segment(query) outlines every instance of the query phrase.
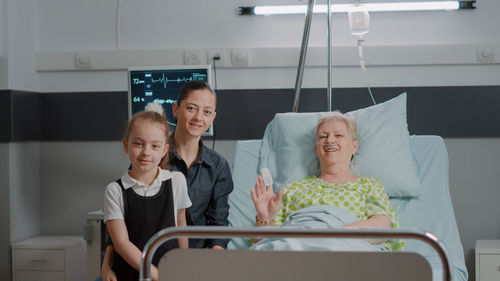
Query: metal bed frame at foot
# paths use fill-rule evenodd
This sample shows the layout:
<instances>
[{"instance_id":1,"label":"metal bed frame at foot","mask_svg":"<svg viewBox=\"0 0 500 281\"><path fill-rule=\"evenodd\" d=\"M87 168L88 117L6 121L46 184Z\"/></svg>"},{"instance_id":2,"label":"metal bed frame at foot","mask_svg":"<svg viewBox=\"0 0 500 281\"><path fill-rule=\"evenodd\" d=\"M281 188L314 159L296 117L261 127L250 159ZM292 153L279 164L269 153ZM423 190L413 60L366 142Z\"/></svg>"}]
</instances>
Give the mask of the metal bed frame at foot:
<instances>
[{"instance_id":1,"label":"metal bed frame at foot","mask_svg":"<svg viewBox=\"0 0 500 281\"><path fill-rule=\"evenodd\" d=\"M234 237L245 238L339 238L376 239L413 239L421 241L432 247L437 253L442 261L443 271L443 280L452 281L452 273L449 259L444 246L432 233L415 230L393 229L320 229L316 230L310 229L297 229L273 227L257 227L245 228L210 226L189 226L187 227L175 227L163 229L150 238L143 251L141 259L140 272L140 281L151 281L151 275L150 269L153 256L156 251L162 244L171 239L184 237L193 238L230 238Z\"/></svg>"}]
</instances>

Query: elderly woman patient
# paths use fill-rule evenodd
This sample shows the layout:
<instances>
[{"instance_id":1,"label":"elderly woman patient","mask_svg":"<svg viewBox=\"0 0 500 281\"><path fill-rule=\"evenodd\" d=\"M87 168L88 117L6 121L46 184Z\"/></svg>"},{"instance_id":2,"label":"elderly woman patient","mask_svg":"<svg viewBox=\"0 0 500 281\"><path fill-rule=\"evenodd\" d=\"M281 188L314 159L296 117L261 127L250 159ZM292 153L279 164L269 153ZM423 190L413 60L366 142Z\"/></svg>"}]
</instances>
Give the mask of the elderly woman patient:
<instances>
[{"instance_id":1,"label":"elderly woman patient","mask_svg":"<svg viewBox=\"0 0 500 281\"><path fill-rule=\"evenodd\" d=\"M336 112L332 112L318 120L316 128L316 140L315 149L320 165L320 176L313 176L287 184L283 190L274 195L272 186L265 186L263 180L260 175L255 184L255 190L251 190L251 196L257 212L256 221L256 226L282 225L289 216L295 212L316 205L325 205L334 206L354 213L357 221L345 224L341 227L378 228L399 227L394 210L391 205L388 197L381 182L375 178L353 175L350 170L352 160L359 146L356 122L352 117ZM404 241L387 241L382 245L387 249L396 250L404 246ZM385 241L372 241L372 243L380 243Z\"/></svg>"}]
</instances>

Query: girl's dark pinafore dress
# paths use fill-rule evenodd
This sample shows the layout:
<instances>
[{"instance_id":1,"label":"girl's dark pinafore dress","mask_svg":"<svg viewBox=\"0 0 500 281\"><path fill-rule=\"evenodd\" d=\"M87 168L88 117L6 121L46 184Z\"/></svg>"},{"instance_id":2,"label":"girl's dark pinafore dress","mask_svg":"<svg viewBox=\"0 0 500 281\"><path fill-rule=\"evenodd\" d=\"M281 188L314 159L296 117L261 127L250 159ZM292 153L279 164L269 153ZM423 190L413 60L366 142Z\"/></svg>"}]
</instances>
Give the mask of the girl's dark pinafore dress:
<instances>
[{"instance_id":1,"label":"girl's dark pinafore dress","mask_svg":"<svg viewBox=\"0 0 500 281\"><path fill-rule=\"evenodd\" d=\"M124 218L128 233L129 239L141 252L148 240L157 232L165 228L175 226L174 203L171 179L164 181L161 186L160 190L156 195L149 197L145 197L138 194L131 188L125 190L120 179L116 181L120 186L122 190L122 196L124 203ZM130 280L137 281L139 277L139 272L128 264L119 254L115 254L112 268L117 277L118 281L125 281ZM178 248L177 239L172 239L159 248L153 257L153 264L157 267L160 260L167 251L174 248Z\"/></svg>"}]
</instances>

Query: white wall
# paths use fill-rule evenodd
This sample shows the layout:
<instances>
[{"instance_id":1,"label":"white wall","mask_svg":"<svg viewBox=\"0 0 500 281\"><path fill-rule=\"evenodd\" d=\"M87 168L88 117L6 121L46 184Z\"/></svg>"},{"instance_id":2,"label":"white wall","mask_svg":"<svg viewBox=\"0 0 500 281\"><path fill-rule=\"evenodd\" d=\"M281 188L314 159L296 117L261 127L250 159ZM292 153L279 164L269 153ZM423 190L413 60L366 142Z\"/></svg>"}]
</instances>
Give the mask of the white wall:
<instances>
[{"instance_id":1,"label":"white wall","mask_svg":"<svg viewBox=\"0 0 500 281\"><path fill-rule=\"evenodd\" d=\"M31 237L40 233L40 198L41 193L40 188L40 148L38 142L25 142L21 143L10 143L9 156L10 214L11 227L10 230L12 242L23 240Z\"/></svg>"},{"instance_id":2,"label":"white wall","mask_svg":"<svg viewBox=\"0 0 500 281\"><path fill-rule=\"evenodd\" d=\"M1 0L0 49L0 88L46 92L81 91L126 91L126 71L35 72L35 52L84 51L112 51L117 49L115 22L117 0L46 0L42 1L20 0ZM34 232L38 226L42 234L80 234L85 212L102 207L102 192L106 183L120 175L126 165L118 142L47 142L38 144L34 143L0 144L0 155L11 157L7 163L1 156L0 176L2 191L14 193L9 196L13 202L22 201L21 191L31 193L27 201L35 204L26 209L18 210L12 204L8 210L17 214L2 214L2 221L9 224L14 235L19 236L22 231ZM244 17L236 15L237 6L271 2L265 0L240 2L229 0L209 1L121 0L119 50L132 50L251 47L300 47L304 17L296 16L266 17ZM499 223L500 213L492 201L498 197L498 186L494 176L498 175L498 156L491 152L500 151L498 139L446 139L449 151L451 192L469 266L474 262L470 254L476 238L500 239ZM449 44L464 45L471 44L479 46L500 44L499 16L500 0L481 0L476 3L477 9L473 11L414 13L372 14L370 32L367 36L365 54L369 61L370 46L439 46ZM499 85L500 65L463 65L380 66L371 68L363 75L356 66L334 67L333 87L359 87L369 83L373 86L432 86ZM261 88L290 88L294 86L296 69L292 67L274 68L228 68L217 71L218 87L222 89ZM334 15L333 20L333 46L351 46L356 43L349 33L346 15ZM324 16L314 16L309 46L326 46L326 21ZM324 87L326 83L324 68L306 68L303 87ZM234 142L218 142L215 147L231 160L234 149ZM19 178L25 172L32 176L30 180ZM40 207L40 216L28 217ZM20 224L7 221L11 219L21 220ZM0 260L2 269L10 266ZM33 199L40 197L39 207ZM5 183L4 175L10 178Z\"/></svg>"},{"instance_id":3,"label":"white wall","mask_svg":"<svg viewBox=\"0 0 500 281\"><path fill-rule=\"evenodd\" d=\"M34 53L37 49L37 42L38 36L36 28L38 20L37 7L38 1L28 0L5 0L7 3L7 17L8 21L7 26L7 45L8 81L8 88L15 90L39 91L39 76L35 69L35 57Z\"/></svg>"},{"instance_id":4,"label":"white wall","mask_svg":"<svg viewBox=\"0 0 500 281\"><path fill-rule=\"evenodd\" d=\"M239 5L258 3L269 3L269 1L248 1L235 3L231 0L211 1L195 1L151 0L139 2L138 1L121 1L120 28L120 49L158 49L181 48L220 47L228 46L255 47L298 46L301 41L304 17L298 16L255 17L238 16L236 10ZM495 42L495 35L499 34L494 24L485 24L486 19L497 23L496 12L500 4L494 0L483 0L477 3L478 9L473 11L446 12L380 13L371 15L370 32L367 36L367 44L381 45L388 44L433 44ZM116 48L115 26L116 1L89 0L84 3L76 0L46 0L38 7L39 29L39 51L84 50L111 50ZM350 34L346 15L333 15L333 41L335 45L348 45L354 43L354 38ZM310 40L310 46L325 46L326 23L324 14L314 17ZM285 1L275 1L281 4Z\"/></svg>"},{"instance_id":5,"label":"white wall","mask_svg":"<svg viewBox=\"0 0 500 281\"><path fill-rule=\"evenodd\" d=\"M2 225L10 226L12 239L3 239L4 233L0 233L0 274L1 280L10 280L10 270L11 266L9 246L12 242L36 235L82 235L87 212L103 208L103 195L106 184L119 177L127 168L126 155L121 151L121 142L41 142L25 144L9 144L11 159L9 167L4 170L10 171L10 176L16 179L10 182L11 199L5 204L0 200L2 210L7 209L6 215L10 215L10 221L1 212L0 219ZM0 181L3 180L2 174L4 167L0 165ZM3 157L3 151L0 143L0 164ZM38 161L36 170L34 163L27 163ZM3 181L0 185L3 192Z\"/></svg>"},{"instance_id":6,"label":"white wall","mask_svg":"<svg viewBox=\"0 0 500 281\"><path fill-rule=\"evenodd\" d=\"M41 169L40 173L41 177L40 182L44 189L40 195L41 205L41 233L53 235L64 233L78 235L82 233L82 227L85 221L85 216L87 212L103 208L104 189L107 184L119 178L128 166L128 161L120 142L41 142L40 147Z\"/></svg>"},{"instance_id":7,"label":"white wall","mask_svg":"<svg viewBox=\"0 0 500 281\"><path fill-rule=\"evenodd\" d=\"M10 280L11 257L10 242L11 244L10 225L10 204L9 200L10 196L10 186L9 182L10 178L9 173L9 148L10 144L6 143L0 143L0 192L3 196L0 196L0 225L2 225L4 230L0 232L0 280Z\"/></svg>"},{"instance_id":8,"label":"white wall","mask_svg":"<svg viewBox=\"0 0 500 281\"><path fill-rule=\"evenodd\" d=\"M2 227L0 234L0 279L9 281L11 269L11 251L10 247L11 243L31 237L40 234L40 151L38 142L28 142L26 143L0 143L0 190L2 194L0 201L0 223Z\"/></svg>"},{"instance_id":9,"label":"white wall","mask_svg":"<svg viewBox=\"0 0 500 281\"><path fill-rule=\"evenodd\" d=\"M6 42L5 38L4 40L5 33L4 29L6 26L7 21L5 11L4 5L5 7L4 1L6 0L1 0L0 3L0 15L2 16L0 20L0 56L4 56L4 42Z\"/></svg>"},{"instance_id":10,"label":"white wall","mask_svg":"<svg viewBox=\"0 0 500 281\"><path fill-rule=\"evenodd\" d=\"M500 139L445 139L449 154L450 166L450 190L458 226L466 256L466 260L469 270L474 269L474 255L475 241L479 239L500 239L500 205L498 201L500 197L500 183L497 178L500 173L500 166L498 162L500 158ZM474 271L469 271L470 277L474 276ZM468 280L475 280L473 277Z\"/></svg>"},{"instance_id":11,"label":"white wall","mask_svg":"<svg viewBox=\"0 0 500 281\"><path fill-rule=\"evenodd\" d=\"M219 1L121 1L119 50L140 50L244 47L249 48L261 48L300 47L304 21L303 16L287 16L265 17L238 16L236 10L239 5L270 2L266 1L249 1L242 3L229 0ZM500 43L500 31L496 27L499 22L496 11L500 10L500 2L493 0L484 0L477 3L478 9L471 11L445 12L382 13L372 14L370 31L366 37L365 60L370 61L370 46L404 46L411 45L435 47L449 44L481 46L490 44L495 46ZM116 12L116 1L103 1L49 0L39 7L38 43L40 52L75 51L113 51L117 49L117 38L115 30ZM333 86L338 87L365 86L368 82L373 86L399 86L496 85L499 68L498 64L492 65L462 65L379 67L371 67L369 72L363 74L358 67L336 67L333 72ZM117 71L106 72L84 71L63 73L55 72L40 72L40 90L45 91L61 91L126 90L126 73ZM240 68L220 69L218 76L218 87L222 89L239 88L293 88L295 80L295 66L274 68ZM333 15L333 46L355 46L355 39L350 33L346 15ZM316 15L313 20L309 46L326 47L326 19L324 15ZM324 87L326 83L325 68L306 68L303 87ZM472 49L469 56L476 57ZM68 12L54 13L55 10Z\"/></svg>"},{"instance_id":12,"label":"white wall","mask_svg":"<svg viewBox=\"0 0 500 281\"><path fill-rule=\"evenodd\" d=\"M6 36L7 32L7 24L8 20L6 8L6 0L0 0L0 89L7 89L8 79L7 55L6 48L7 40Z\"/></svg>"},{"instance_id":13,"label":"white wall","mask_svg":"<svg viewBox=\"0 0 500 281\"><path fill-rule=\"evenodd\" d=\"M6 195L2 198L2 214L1 219L4 230L1 235L0 244L1 253L0 262L0 276L3 281L11 279L10 243L24 239L40 233L40 165L40 153L37 142L32 143L10 143L1 145L0 154L2 163L0 171L2 194ZM39 91L39 76L35 70L35 54L37 37L36 32L37 16L36 1L26 0L1 0L0 5L0 36L0 89L9 89L33 91Z\"/></svg>"}]
</instances>

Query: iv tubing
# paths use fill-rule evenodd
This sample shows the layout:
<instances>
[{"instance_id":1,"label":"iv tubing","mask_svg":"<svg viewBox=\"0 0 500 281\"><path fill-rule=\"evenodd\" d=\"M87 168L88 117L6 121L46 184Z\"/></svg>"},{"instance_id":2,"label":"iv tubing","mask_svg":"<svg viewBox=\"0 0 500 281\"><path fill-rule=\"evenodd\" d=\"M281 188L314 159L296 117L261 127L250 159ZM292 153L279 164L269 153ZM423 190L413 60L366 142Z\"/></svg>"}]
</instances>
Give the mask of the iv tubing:
<instances>
[{"instance_id":1,"label":"iv tubing","mask_svg":"<svg viewBox=\"0 0 500 281\"><path fill-rule=\"evenodd\" d=\"M327 111L331 112L332 108L332 96L331 75L331 69L332 65L331 52L331 22L330 24L331 16L331 0L328 0L327 6L328 4L327 23L328 27L327 30L328 34L327 39L327 58L328 62L327 71Z\"/></svg>"}]
</instances>

